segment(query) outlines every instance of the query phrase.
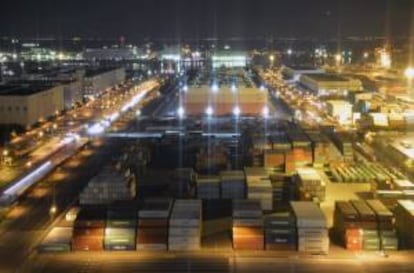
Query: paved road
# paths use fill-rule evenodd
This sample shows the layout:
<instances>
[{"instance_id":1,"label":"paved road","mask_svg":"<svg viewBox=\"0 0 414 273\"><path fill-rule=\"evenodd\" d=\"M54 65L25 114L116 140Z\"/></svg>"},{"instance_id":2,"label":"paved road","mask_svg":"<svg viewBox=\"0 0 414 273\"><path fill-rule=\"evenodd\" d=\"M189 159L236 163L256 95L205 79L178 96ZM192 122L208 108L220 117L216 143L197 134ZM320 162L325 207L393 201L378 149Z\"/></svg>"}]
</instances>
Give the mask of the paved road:
<instances>
[{"instance_id":1,"label":"paved road","mask_svg":"<svg viewBox=\"0 0 414 273\"><path fill-rule=\"evenodd\" d=\"M0 273L7 272L13 272L25 259L42 236L51 221L49 210L54 198L57 206L60 211L65 209L77 196L79 192L91 177L95 175L104 164L108 163L114 153L118 152L119 143L109 139L106 144L98 147L94 146L81 152L65 163L45 179L36 185L30 192L9 214L6 220L1 223L0 228Z\"/></svg>"},{"instance_id":2,"label":"paved road","mask_svg":"<svg viewBox=\"0 0 414 273\"><path fill-rule=\"evenodd\" d=\"M307 273L311 272L326 273L338 272L349 273L403 273L414 272L414 261L404 256L394 259L371 256L366 258L338 259L310 257L300 259L295 257L286 258L274 257L253 257L239 256L235 257L227 254L174 254L164 252L152 254L140 254L136 252L128 253L108 252L106 253L76 253L57 255L40 255L32 259L32 264L27 264L24 270L19 272L41 273L58 272L63 273L76 272L93 273L97 272L106 273L123 272L127 273L162 272L238 272L242 273L261 272L276 272Z\"/></svg>"}]
</instances>

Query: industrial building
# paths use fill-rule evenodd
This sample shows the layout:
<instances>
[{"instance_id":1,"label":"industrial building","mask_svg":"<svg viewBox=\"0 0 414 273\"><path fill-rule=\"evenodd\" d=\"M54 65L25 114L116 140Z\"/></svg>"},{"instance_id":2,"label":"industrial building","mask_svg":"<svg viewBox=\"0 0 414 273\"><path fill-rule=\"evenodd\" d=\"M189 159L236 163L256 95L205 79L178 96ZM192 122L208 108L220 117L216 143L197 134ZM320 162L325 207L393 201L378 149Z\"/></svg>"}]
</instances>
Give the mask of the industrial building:
<instances>
[{"instance_id":1,"label":"industrial building","mask_svg":"<svg viewBox=\"0 0 414 273\"><path fill-rule=\"evenodd\" d=\"M353 119L353 105L346 101L342 100L330 100L326 102L327 106L328 114L338 120L339 123L344 125L347 124L351 124Z\"/></svg>"},{"instance_id":2,"label":"industrial building","mask_svg":"<svg viewBox=\"0 0 414 273\"><path fill-rule=\"evenodd\" d=\"M226 86L220 87L211 87L203 85L199 87L190 88L182 97L183 104L187 115L204 115L204 114L221 116L222 115L230 115L234 114L239 115L261 115L266 110L268 97L266 92L254 87L238 87L240 88Z\"/></svg>"},{"instance_id":3,"label":"industrial building","mask_svg":"<svg viewBox=\"0 0 414 273\"><path fill-rule=\"evenodd\" d=\"M218 51L213 55L211 56L212 66L214 68L227 67L231 68L232 67L244 67L248 65L250 61L250 60L246 52L240 51L239 52L235 51Z\"/></svg>"},{"instance_id":4,"label":"industrial building","mask_svg":"<svg viewBox=\"0 0 414 273\"><path fill-rule=\"evenodd\" d=\"M82 53L82 59L90 61L109 60L119 61L124 60L133 60L145 54L142 50L135 47L133 48L91 48L85 49Z\"/></svg>"},{"instance_id":5,"label":"industrial building","mask_svg":"<svg viewBox=\"0 0 414 273\"><path fill-rule=\"evenodd\" d=\"M63 85L2 85L0 88L0 124L8 124L19 125L24 127L32 125L40 120L47 118L64 109Z\"/></svg>"},{"instance_id":6,"label":"industrial building","mask_svg":"<svg viewBox=\"0 0 414 273\"><path fill-rule=\"evenodd\" d=\"M124 82L126 77L125 70L124 68L109 69L100 69L86 70L83 81L83 92L85 97L91 96L95 96L100 94L108 88Z\"/></svg>"},{"instance_id":7,"label":"industrial building","mask_svg":"<svg viewBox=\"0 0 414 273\"><path fill-rule=\"evenodd\" d=\"M300 84L313 91L319 96L323 97L334 96L347 96L348 92L355 91L360 91L363 89L362 84L360 80L347 78L339 75L333 74L318 73L312 74L309 73L300 75Z\"/></svg>"},{"instance_id":8,"label":"industrial building","mask_svg":"<svg viewBox=\"0 0 414 273\"><path fill-rule=\"evenodd\" d=\"M291 80L295 82L299 82L301 75L306 74L319 74L324 73L324 70L322 69L311 66L284 66L282 69L282 74L286 79Z\"/></svg>"},{"instance_id":9,"label":"industrial building","mask_svg":"<svg viewBox=\"0 0 414 273\"><path fill-rule=\"evenodd\" d=\"M35 78L36 79L29 80L9 81L8 84L12 85L41 86L47 86L51 85L56 86L61 85L63 91L64 109L69 109L73 107L77 103L82 102L83 98L82 82L81 78L69 77L68 78L56 77L47 74L43 77Z\"/></svg>"}]
</instances>

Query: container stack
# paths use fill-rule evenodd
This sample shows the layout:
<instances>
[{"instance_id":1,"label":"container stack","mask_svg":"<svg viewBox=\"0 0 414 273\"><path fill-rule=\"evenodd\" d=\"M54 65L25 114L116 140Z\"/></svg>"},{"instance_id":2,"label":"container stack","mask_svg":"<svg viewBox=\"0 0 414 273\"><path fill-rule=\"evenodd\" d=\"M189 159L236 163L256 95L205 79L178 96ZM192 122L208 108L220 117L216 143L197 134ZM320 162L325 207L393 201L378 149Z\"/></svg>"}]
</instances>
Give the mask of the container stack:
<instances>
[{"instance_id":1,"label":"container stack","mask_svg":"<svg viewBox=\"0 0 414 273\"><path fill-rule=\"evenodd\" d=\"M264 216L265 242L265 250L288 250L295 251L297 243L297 234L294 217L291 213L287 212L280 213L275 213Z\"/></svg>"},{"instance_id":2,"label":"container stack","mask_svg":"<svg viewBox=\"0 0 414 273\"><path fill-rule=\"evenodd\" d=\"M220 170L226 168L228 162L227 151L221 146L214 146L207 149L202 149L197 153L196 158L196 168L197 172L207 172Z\"/></svg>"},{"instance_id":3,"label":"container stack","mask_svg":"<svg viewBox=\"0 0 414 273\"><path fill-rule=\"evenodd\" d=\"M198 175L196 179L197 191L197 198L200 199L219 199L220 197L220 178L219 176L211 175Z\"/></svg>"},{"instance_id":4,"label":"container stack","mask_svg":"<svg viewBox=\"0 0 414 273\"><path fill-rule=\"evenodd\" d=\"M247 198L251 200L258 200L261 202L261 206L263 210L273 210L273 197L272 184L269 178L269 176L264 168L246 167L245 171L247 186Z\"/></svg>"},{"instance_id":5,"label":"container stack","mask_svg":"<svg viewBox=\"0 0 414 273\"><path fill-rule=\"evenodd\" d=\"M107 213L104 243L105 250L134 250L136 243L136 212L134 207L130 206L113 206L107 209Z\"/></svg>"},{"instance_id":6,"label":"container stack","mask_svg":"<svg viewBox=\"0 0 414 273\"><path fill-rule=\"evenodd\" d=\"M322 211L316 204L312 202L298 201L293 201L295 202L290 202L292 210L296 218L296 222L298 238L298 251L301 252L316 254L327 254L329 250L329 239L326 219Z\"/></svg>"},{"instance_id":7,"label":"container stack","mask_svg":"<svg viewBox=\"0 0 414 273\"><path fill-rule=\"evenodd\" d=\"M173 187L174 196L181 198L187 196L190 192L194 185L196 174L192 168L177 168L172 175L172 178L174 182Z\"/></svg>"},{"instance_id":8,"label":"container stack","mask_svg":"<svg viewBox=\"0 0 414 273\"><path fill-rule=\"evenodd\" d=\"M106 213L105 209L98 207L85 207L80 210L75 221L74 226L72 241L72 249L75 251L85 250L98 251L103 250L104 233L105 225Z\"/></svg>"},{"instance_id":9,"label":"container stack","mask_svg":"<svg viewBox=\"0 0 414 273\"><path fill-rule=\"evenodd\" d=\"M337 201L335 204L333 224L333 227L335 235L342 245L347 249L354 251L358 251L362 250L362 230L359 224L359 214L350 202L344 201Z\"/></svg>"},{"instance_id":10,"label":"container stack","mask_svg":"<svg viewBox=\"0 0 414 273\"><path fill-rule=\"evenodd\" d=\"M134 198L136 193L135 183L135 179L133 175L130 175L129 171L124 174L115 170L111 167L106 167L103 171L96 176L91 179L85 189L80 193L79 198L79 203L82 205L105 204L109 204L115 201L122 200L130 200Z\"/></svg>"},{"instance_id":11,"label":"container stack","mask_svg":"<svg viewBox=\"0 0 414 273\"><path fill-rule=\"evenodd\" d=\"M395 220L394 216L392 212L386 208L382 202L378 200L367 200L368 205L375 213L377 218L378 228L380 240L380 246L382 250L398 250L398 238L395 229Z\"/></svg>"},{"instance_id":12,"label":"container stack","mask_svg":"<svg viewBox=\"0 0 414 273\"><path fill-rule=\"evenodd\" d=\"M331 145L329 139L324 135L317 131L307 131L306 133L309 138L310 139L312 144L313 166L316 167L322 167L329 162L330 147Z\"/></svg>"},{"instance_id":13,"label":"container stack","mask_svg":"<svg viewBox=\"0 0 414 273\"><path fill-rule=\"evenodd\" d=\"M332 132L330 136L332 141L337 148L341 153L345 161L353 161L354 157L353 145L353 141L351 136L347 134L338 133L336 132Z\"/></svg>"},{"instance_id":14,"label":"container stack","mask_svg":"<svg viewBox=\"0 0 414 273\"><path fill-rule=\"evenodd\" d=\"M244 199L246 196L246 188L245 175L243 171L238 171L234 170L236 171L224 171L220 172L221 188L221 194L222 198L227 199Z\"/></svg>"},{"instance_id":15,"label":"container stack","mask_svg":"<svg viewBox=\"0 0 414 273\"><path fill-rule=\"evenodd\" d=\"M230 234L232 226L232 200L228 199L218 199L214 200L203 200L202 207L203 209L202 214L203 220L202 233L203 237L212 235L222 233Z\"/></svg>"},{"instance_id":16,"label":"container stack","mask_svg":"<svg viewBox=\"0 0 414 273\"><path fill-rule=\"evenodd\" d=\"M137 250L168 250L168 221L172 206L173 202L171 199L146 199L138 213L138 217L137 240L136 246Z\"/></svg>"},{"instance_id":17,"label":"container stack","mask_svg":"<svg viewBox=\"0 0 414 273\"><path fill-rule=\"evenodd\" d=\"M271 134L270 138L272 142L272 150L265 153L265 162L264 166L267 168L272 168L277 171L285 172L286 153L292 150L291 144L288 139L284 132L279 132L276 134Z\"/></svg>"},{"instance_id":18,"label":"container stack","mask_svg":"<svg viewBox=\"0 0 414 273\"><path fill-rule=\"evenodd\" d=\"M168 242L169 250L199 250L201 247L202 209L202 205L201 200L186 200L182 199L180 200L176 200L174 204L169 222L169 233Z\"/></svg>"},{"instance_id":19,"label":"container stack","mask_svg":"<svg viewBox=\"0 0 414 273\"><path fill-rule=\"evenodd\" d=\"M406 249L410 249L414 248L414 232L413 234L414 226L414 200L399 200L396 209L395 208L396 225L398 233L399 234L402 247Z\"/></svg>"},{"instance_id":20,"label":"container stack","mask_svg":"<svg viewBox=\"0 0 414 273\"><path fill-rule=\"evenodd\" d=\"M71 251L71 244L73 232L73 228L69 227L53 227L38 247L39 252L67 252Z\"/></svg>"},{"instance_id":21,"label":"container stack","mask_svg":"<svg viewBox=\"0 0 414 273\"><path fill-rule=\"evenodd\" d=\"M287 135L290 142L292 146L292 150L288 151L286 154L286 158L285 169L286 173L290 173L294 172L297 168L307 166L312 164L312 148L311 143L309 139L303 132L303 131L296 127L292 127L287 130Z\"/></svg>"},{"instance_id":22,"label":"container stack","mask_svg":"<svg viewBox=\"0 0 414 273\"><path fill-rule=\"evenodd\" d=\"M261 206L259 201L253 200L233 200L233 226L232 230L233 246L234 250L264 250L264 241L263 222Z\"/></svg>"},{"instance_id":23,"label":"container stack","mask_svg":"<svg viewBox=\"0 0 414 273\"><path fill-rule=\"evenodd\" d=\"M285 175L271 175L270 178L272 186L272 191L273 207L275 207L279 204L283 202L286 198L289 198L288 194L286 191Z\"/></svg>"},{"instance_id":24,"label":"container stack","mask_svg":"<svg viewBox=\"0 0 414 273\"><path fill-rule=\"evenodd\" d=\"M359 221L359 226L362 230L362 250L380 250L380 240L379 236L378 231L377 217L375 213L368 205L365 201L359 200L352 200L351 203L358 213L360 222Z\"/></svg>"},{"instance_id":25,"label":"container stack","mask_svg":"<svg viewBox=\"0 0 414 273\"><path fill-rule=\"evenodd\" d=\"M302 201L303 200L309 201L316 200L317 202L321 202L325 200L326 187L319 173L313 168L297 168L296 172L296 176L294 177L299 188L299 193Z\"/></svg>"}]
</instances>

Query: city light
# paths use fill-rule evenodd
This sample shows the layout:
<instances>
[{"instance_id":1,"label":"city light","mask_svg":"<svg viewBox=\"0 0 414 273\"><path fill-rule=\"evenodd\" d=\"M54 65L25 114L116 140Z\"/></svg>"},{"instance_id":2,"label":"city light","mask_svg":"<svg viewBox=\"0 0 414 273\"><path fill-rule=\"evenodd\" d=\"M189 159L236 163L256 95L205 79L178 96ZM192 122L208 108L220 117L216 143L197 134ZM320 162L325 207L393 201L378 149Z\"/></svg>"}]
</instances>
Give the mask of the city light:
<instances>
[{"instance_id":1,"label":"city light","mask_svg":"<svg viewBox=\"0 0 414 273\"><path fill-rule=\"evenodd\" d=\"M208 106L205 111L206 115L208 116L212 116L214 113L214 111L212 107L210 106Z\"/></svg>"},{"instance_id":2,"label":"city light","mask_svg":"<svg viewBox=\"0 0 414 273\"><path fill-rule=\"evenodd\" d=\"M237 88L235 84L233 83L231 87L231 90L234 94L237 90Z\"/></svg>"},{"instance_id":3,"label":"city light","mask_svg":"<svg viewBox=\"0 0 414 273\"><path fill-rule=\"evenodd\" d=\"M287 51L287 53L289 56L292 55L293 52L292 49L289 48Z\"/></svg>"},{"instance_id":4,"label":"city light","mask_svg":"<svg viewBox=\"0 0 414 273\"><path fill-rule=\"evenodd\" d=\"M21 194L24 190L28 188L32 185L42 177L45 176L52 167L52 165L51 161L48 161L40 166L29 174L14 184L3 192L4 195L11 196L17 196Z\"/></svg>"},{"instance_id":5,"label":"city light","mask_svg":"<svg viewBox=\"0 0 414 273\"><path fill-rule=\"evenodd\" d=\"M181 105L177 110L177 114L179 118L183 118L185 114L185 110Z\"/></svg>"},{"instance_id":6,"label":"city light","mask_svg":"<svg viewBox=\"0 0 414 273\"><path fill-rule=\"evenodd\" d=\"M404 74L406 78L410 80L414 79L414 68L412 67L407 67L409 68L405 69Z\"/></svg>"},{"instance_id":7,"label":"city light","mask_svg":"<svg viewBox=\"0 0 414 273\"><path fill-rule=\"evenodd\" d=\"M49 210L50 215L52 215L52 216L56 214L57 212L57 207L55 204L51 206Z\"/></svg>"},{"instance_id":8,"label":"city light","mask_svg":"<svg viewBox=\"0 0 414 273\"><path fill-rule=\"evenodd\" d=\"M384 49L380 51L380 63L381 67L386 68L390 68L391 66L391 57L389 53Z\"/></svg>"},{"instance_id":9,"label":"city light","mask_svg":"<svg viewBox=\"0 0 414 273\"><path fill-rule=\"evenodd\" d=\"M335 60L337 63L338 64L341 62L342 58L343 57L339 54L336 54L335 56Z\"/></svg>"},{"instance_id":10,"label":"city light","mask_svg":"<svg viewBox=\"0 0 414 273\"><path fill-rule=\"evenodd\" d=\"M269 110L268 106L264 106L262 110L262 115L264 118L268 118L269 114Z\"/></svg>"},{"instance_id":11,"label":"city light","mask_svg":"<svg viewBox=\"0 0 414 273\"><path fill-rule=\"evenodd\" d=\"M102 134L105 130L105 128L99 123L97 123L91 126L87 129L87 133L90 135L97 135Z\"/></svg>"},{"instance_id":12,"label":"city light","mask_svg":"<svg viewBox=\"0 0 414 273\"><path fill-rule=\"evenodd\" d=\"M241 110L239 106L235 106L233 109L233 115L237 117L240 116L241 112Z\"/></svg>"},{"instance_id":13,"label":"city light","mask_svg":"<svg viewBox=\"0 0 414 273\"><path fill-rule=\"evenodd\" d=\"M184 85L182 90L185 92L189 91L188 90L188 86L186 85Z\"/></svg>"},{"instance_id":14,"label":"city light","mask_svg":"<svg viewBox=\"0 0 414 273\"><path fill-rule=\"evenodd\" d=\"M211 89L213 93L217 93L219 90L219 88L218 84L214 82L211 87Z\"/></svg>"}]
</instances>

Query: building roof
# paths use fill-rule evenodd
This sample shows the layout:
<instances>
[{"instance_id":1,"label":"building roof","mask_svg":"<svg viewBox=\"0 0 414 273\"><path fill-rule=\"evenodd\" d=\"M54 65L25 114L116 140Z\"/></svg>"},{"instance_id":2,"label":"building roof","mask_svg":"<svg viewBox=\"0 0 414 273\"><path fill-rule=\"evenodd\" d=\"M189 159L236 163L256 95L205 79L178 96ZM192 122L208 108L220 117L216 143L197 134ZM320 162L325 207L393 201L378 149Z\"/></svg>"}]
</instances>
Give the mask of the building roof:
<instances>
[{"instance_id":1,"label":"building roof","mask_svg":"<svg viewBox=\"0 0 414 273\"><path fill-rule=\"evenodd\" d=\"M331 81L329 82L335 81L339 81L344 82L349 81L348 79L335 74L319 73L315 73L317 74L304 74L302 75L311 78L316 81L322 82Z\"/></svg>"},{"instance_id":2,"label":"building roof","mask_svg":"<svg viewBox=\"0 0 414 273\"><path fill-rule=\"evenodd\" d=\"M56 85L48 84L50 85L43 84L39 84L37 85L0 85L0 96L26 96L41 92L49 89L55 86Z\"/></svg>"}]
</instances>

